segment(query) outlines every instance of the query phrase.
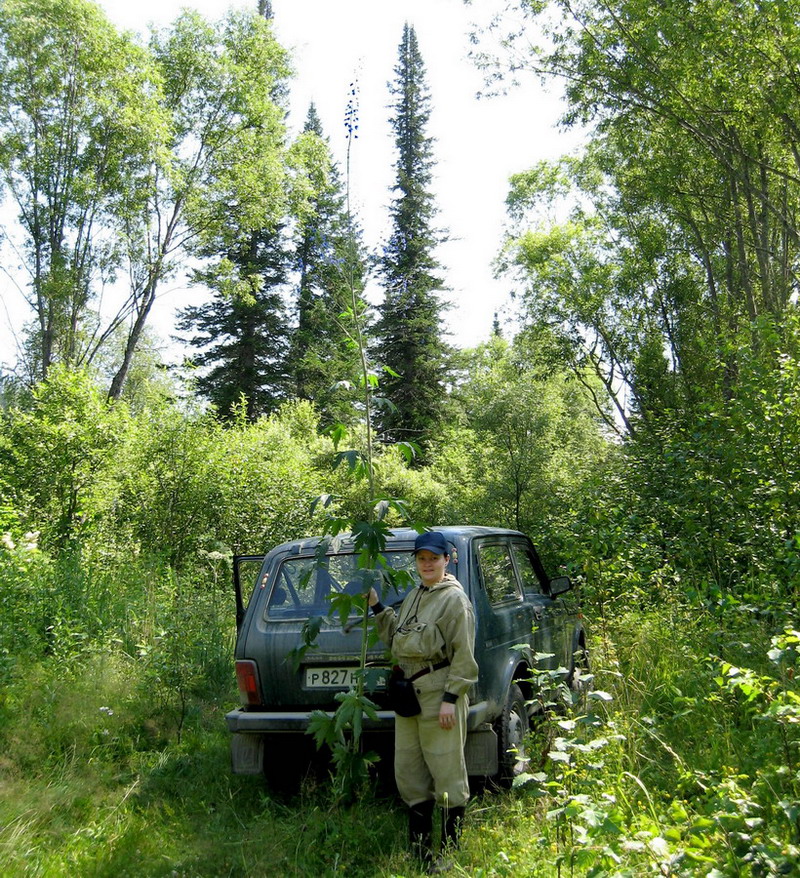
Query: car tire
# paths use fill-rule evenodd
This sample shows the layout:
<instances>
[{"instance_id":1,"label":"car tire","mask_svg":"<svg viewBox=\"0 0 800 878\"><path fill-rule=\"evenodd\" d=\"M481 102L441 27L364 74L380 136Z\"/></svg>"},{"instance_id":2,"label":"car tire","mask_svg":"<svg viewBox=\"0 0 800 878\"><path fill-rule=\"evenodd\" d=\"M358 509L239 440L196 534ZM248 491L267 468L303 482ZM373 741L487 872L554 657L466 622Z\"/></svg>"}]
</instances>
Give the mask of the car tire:
<instances>
[{"instance_id":1,"label":"car tire","mask_svg":"<svg viewBox=\"0 0 800 878\"><path fill-rule=\"evenodd\" d=\"M513 779L528 769L529 761L528 747L529 743L527 739L530 725L525 697L517 683L512 683L508 691L503 712L496 722L496 731L498 739L498 774L496 780L497 787L508 788L513 784Z\"/></svg>"}]
</instances>

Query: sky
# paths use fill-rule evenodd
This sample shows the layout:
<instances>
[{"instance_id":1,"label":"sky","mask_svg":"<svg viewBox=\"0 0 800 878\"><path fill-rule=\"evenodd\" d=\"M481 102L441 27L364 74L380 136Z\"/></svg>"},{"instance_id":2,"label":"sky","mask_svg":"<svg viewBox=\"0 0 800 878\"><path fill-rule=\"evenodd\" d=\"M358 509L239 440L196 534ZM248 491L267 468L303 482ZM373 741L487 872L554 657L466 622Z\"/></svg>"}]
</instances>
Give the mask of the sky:
<instances>
[{"instance_id":1,"label":"sky","mask_svg":"<svg viewBox=\"0 0 800 878\"><path fill-rule=\"evenodd\" d=\"M486 22L503 0L476 0L468 6L460 0L272 0L275 28L279 41L291 51L296 74L290 84L290 132L300 132L310 102L314 101L334 153L343 167L346 144L344 116L351 83L357 83L359 98L359 137L351 154L351 195L363 227L367 246L377 249L387 237L394 158L387 84L392 81L404 22L414 25L425 67L431 98L430 135L435 138L433 190L439 210L437 223L450 239L436 251L448 289L442 297L451 304L445 318L450 341L460 347L471 347L489 338L495 312L502 322L512 316L509 304L510 281L493 279L492 263L502 243L509 175L578 148L581 134L556 128L562 108L554 86L546 89L533 76L506 96L477 98L484 79L468 56L472 24ZM184 6L196 9L211 20L249 4L227 0L100 0L99 4L117 27L147 34L149 25L167 26ZM152 314L151 327L167 342L173 329L176 310L202 300L202 290L188 288L180 277L166 284ZM14 334L26 316L20 293L0 279L0 364L13 362ZM165 347L166 360L179 360L183 352ZM370 297L377 302L381 293L374 287Z\"/></svg>"}]
</instances>

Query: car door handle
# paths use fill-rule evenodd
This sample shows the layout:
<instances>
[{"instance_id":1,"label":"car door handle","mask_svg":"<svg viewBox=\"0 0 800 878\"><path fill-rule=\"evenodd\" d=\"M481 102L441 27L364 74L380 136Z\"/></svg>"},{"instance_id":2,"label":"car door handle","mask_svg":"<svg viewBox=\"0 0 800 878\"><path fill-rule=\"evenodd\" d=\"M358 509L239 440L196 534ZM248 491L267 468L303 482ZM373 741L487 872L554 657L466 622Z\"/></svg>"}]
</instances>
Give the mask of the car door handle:
<instances>
[{"instance_id":1,"label":"car door handle","mask_svg":"<svg viewBox=\"0 0 800 878\"><path fill-rule=\"evenodd\" d=\"M543 612L541 608L534 608L533 611L533 617L538 621L540 621L543 615Z\"/></svg>"}]
</instances>

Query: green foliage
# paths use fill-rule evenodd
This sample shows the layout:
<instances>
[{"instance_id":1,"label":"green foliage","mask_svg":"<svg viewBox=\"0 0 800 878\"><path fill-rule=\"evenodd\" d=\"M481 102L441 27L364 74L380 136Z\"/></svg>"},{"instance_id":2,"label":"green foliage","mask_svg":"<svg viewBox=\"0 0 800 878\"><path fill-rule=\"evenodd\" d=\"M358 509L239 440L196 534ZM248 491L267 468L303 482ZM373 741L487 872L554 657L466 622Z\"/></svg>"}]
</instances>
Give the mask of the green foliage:
<instances>
[{"instance_id":1,"label":"green foliage","mask_svg":"<svg viewBox=\"0 0 800 878\"><path fill-rule=\"evenodd\" d=\"M334 769L334 793L338 799L349 804L355 800L357 793L364 790L370 777L369 770L378 760L378 754L371 752L362 752L359 745L364 717L377 719L376 706L362 691L351 690L335 694L340 707L331 715L319 710L313 713L309 722L308 733L313 736L318 749L326 745L331 750Z\"/></svg>"},{"instance_id":2,"label":"green foliage","mask_svg":"<svg viewBox=\"0 0 800 878\"><path fill-rule=\"evenodd\" d=\"M363 794L370 768L377 760L377 755L363 752L363 716L374 716L376 707L365 695L365 688L372 683L366 667L368 645L376 636L369 623L368 594L374 582L392 582L392 572L384 556L390 525L388 514L393 513L405 521L410 515L403 499L379 495L380 473L373 435L373 416L378 398L379 374L370 361L367 346L367 314L362 295L362 278L356 271L356 258L359 250L356 227L349 211L349 156L356 129L354 117L358 112L353 100L347 112L348 146L347 208L344 245L350 261L346 275L350 306L342 316L348 327L347 332L357 356L357 382L363 408L363 440L354 447L341 451L339 445L351 436L345 423L335 423L328 430L335 446L331 464L333 470L342 469L341 464L346 462L352 486L362 487L351 515L337 508L330 493L314 501L312 511L320 505L326 512L323 522L323 535L317 554L322 564L331 541L348 531L358 558L358 567L364 574L362 593L354 595L343 593L332 598L328 616L332 618L337 615L343 627L354 609L361 612L361 643L358 669L354 688L335 697L341 702L331 718L318 711L307 731L315 737L318 748L326 744L330 749L335 770L334 785L338 799L350 804ZM321 627L320 620L312 619L303 626L303 642L291 655L296 662L315 645L314 640ZM414 446L406 441L401 452L412 454ZM397 377L390 368L384 368L385 373ZM360 438L356 431L351 438Z\"/></svg>"},{"instance_id":3,"label":"green foliage","mask_svg":"<svg viewBox=\"0 0 800 878\"><path fill-rule=\"evenodd\" d=\"M715 604L721 601L758 606L763 613L778 610L786 600L793 601L798 587L797 506L800 488L791 448L797 433L797 314L790 313L779 331L767 320L758 327L758 350L742 356L743 367L736 395L725 403L698 404L690 423L679 411L665 411L650 433L625 444L614 457L613 470L602 472L580 530L575 529L573 555L586 557L589 583L599 597L628 600L631 590L657 598L672 590L684 590L690 598Z\"/></svg>"},{"instance_id":4,"label":"green foliage","mask_svg":"<svg viewBox=\"0 0 800 878\"><path fill-rule=\"evenodd\" d=\"M441 518L493 526L511 526L529 533L545 552L546 566L560 558L556 540L567 530L581 499L582 487L603 463L608 448L592 399L570 372L556 367L552 339L544 332L521 335L511 344L498 336L470 353L465 361L465 377L453 395L463 413L463 423L450 425L432 445L430 453L438 480L446 486Z\"/></svg>"},{"instance_id":5,"label":"green foliage","mask_svg":"<svg viewBox=\"0 0 800 878\"><path fill-rule=\"evenodd\" d=\"M7 490L0 561L1 782L4 788L2 868L15 869L21 848L53 873L89 860L89 840L108 839L107 868L137 849L143 875L190 862L195 874L216 874L229 860L226 844L199 862L210 838L235 837L243 850L258 849L250 829L271 813L272 862L287 863L287 874L368 858L371 874L407 874L395 810L384 803L379 810L391 833L385 847L361 838L346 812L325 804L327 792L358 814L370 795L365 780L383 766L370 751L352 746L372 708L364 678L360 689L341 695L342 713L318 718L314 733L334 755L335 783L279 810L246 780L229 777L221 714L236 702L230 666L234 613L227 596L228 547L256 549L288 536L321 530L308 511L309 499L328 489L315 515L331 514L331 530L356 532L366 567L376 567L384 528L409 514L399 495L440 515L458 478L441 468L408 470L398 449L388 449L370 458L360 434L334 430L339 451L352 450L335 473L326 469L338 452L329 438L316 438L317 416L307 403L287 406L277 415L251 423L242 412L224 427L211 417L162 402L134 414L104 403L84 377L55 373L36 393L30 411L10 409L3 428L33 437L32 416L48 429L68 423L78 410L88 426L66 449L94 448L101 432L110 440L95 460L92 526L76 530L71 550L54 557L23 533L33 502L18 514L19 482L32 477L33 466L2 470ZM596 687L577 714L550 713L535 734L530 777L513 794L486 799L470 812L459 862L473 874L555 874L559 866L588 874L638 874L667 867L676 875L734 875L744 862L753 874L777 874L796 866L797 632L770 620L782 605L737 601L732 592L706 605L712 614L675 604L675 591L701 595L708 583L701 562L681 574L656 550L662 532L631 499L631 485L644 492L646 471L622 484L626 450L606 460L604 493L596 492L594 516L578 517L565 557L580 558L588 595L599 602L584 608L597 633L591 646ZM514 392L492 409L493 387L502 399L507 361L526 349L498 346L499 357L462 392L485 393L484 441L508 426ZM762 384L761 411L785 410L794 384L788 357L785 380ZM295 844L301 822L308 832L343 840L336 849L299 852ZM549 375L540 389L530 372L531 398L554 406L564 385ZM41 810L22 790L25 785L40 793ZM670 497L667 468L660 477L665 504ZM174 551L173 567L151 558ZM636 600L651 608L638 614L627 609ZM257 874L258 855L241 874Z\"/></svg>"},{"instance_id":6,"label":"green foliage","mask_svg":"<svg viewBox=\"0 0 800 878\"><path fill-rule=\"evenodd\" d=\"M126 535L145 551L158 553L180 567L203 551L261 552L268 546L309 532L313 519L308 506L318 492L323 476L315 467L317 457L326 446L324 439L308 441L316 429L316 416L308 404L289 404L279 413L250 425L243 407L233 421L225 427L208 414L177 413L172 405L150 410L139 418L117 463L114 475L118 492L111 505L108 533L110 541L115 533Z\"/></svg>"},{"instance_id":7,"label":"green foliage","mask_svg":"<svg viewBox=\"0 0 800 878\"><path fill-rule=\"evenodd\" d=\"M28 254L43 259L32 289L55 307L32 341L35 364L86 357L93 283L121 265L121 240L133 270L133 320L124 351L107 360L118 398L153 297L190 234L226 309L237 311L230 335L245 342L267 313L246 308L274 291L277 276L252 257L290 212L302 266L291 377L304 401L274 408L285 387L265 400L236 380L219 404L225 423L142 379L130 406L109 404L86 372L48 367L48 380L5 406L0 429L0 871L51 874L264 874L407 874L395 809L374 807L365 781L382 765L363 747L363 718L373 710L364 673L333 717L316 716L313 734L334 756L333 790L307 787L300 802L278 805L247 779L229 777L221 712L236 703L230 666L234 613L226 592L230 552L260 552L284 539L318 532L354 534L363 569L385 578L381 555L387 528L413 518L516 526L532 534L552 569L560 563L582 584L597 686L566 716L559 672L548 675L531 751L542 756L512 794L487 798L469 812L459 864L473 875L778 875L798 869L798 633L787 613L799 591L800 330L793 276L798 236L795 4L661 6L535 3L527 11L557 10L552 46L533 63L570 77L571 116L599 122L587 154L516 174L508 202L516 227L503 259L522 276L528 329L510 344L498 337L465 356L452 392L458 415L440 424L444 359L433 247L427 95L412 28L405 30L395 90L399 161L392 235L383 264L387 294L380 334L385 369L368 362L363 253L325 142L313 119L286 155L282 109L286 59L262 19L235 14L216 26L189 12L151 41L152 63L83 2L34 10L16 0L3 6L0 162L13 197L44 225L66 229ZM69 111L77 137L65 152L79 172L59 175L53 136ZM365 596L344 594L330 608L341 620L360 610L365 650L370 634ZM410 441L375 450L372 429L377 422L391 436L423 438L423 457ZM81 215L94 209L96 235L81 252ZM11 117L24 127L36 120L41 139L10 134ZM66 73L76 82L75 105L60 104ZM67 189L32 191L29 181L59 179ZM302 649L312 649L321 619L309 624ZM75 54L59 47L80 33Z\"/></svg>"},{"instance_id":8,"label":"green foliage","mask_svg":"<svg viewBox=\"0 0 800 878\"><path fill-rule=\"evenodd\" d=\"M670 244L661 217L637 216L637 223L630 223L630 209L618 201L613 178L594 144L581 160L567 159L514 176L508 202L518 230L509 237L501 267L516 270L526 287L525 302L527 318L535 328L547 327L558 344L559 357L596 398L598 410L610 430L633 437L653 426L665 411L691 402L697 394L697 384L720 385L724 358L712 355L715 343L708 328L689 311L689 304L703 296L703 275L684 250ZM551 174L559 177L558 189L549 182ZM567 220L557 217L569 210ZM605 400L613 403L613 415Z\"/></svg>"},{"instance_id":9,"label":"green foliage","mask_svg":"<svg viewBox=\"0 0 800 878\"><path fill-rule=\"evenodd\" d=\"M640 4L554 3L522 4L551 40L521 62L569 81L567 123L580 120L594 125L584 155L537 166L514 176L508 202L516 227L508 244L505 267L516 269L526 287L525 310L533 327L554 327L562 358L579 378L593 372L599 410L607 394L617 410L603 417L623 441L609 469L599 472L577 517L573 557L585 557L583 572L600 600L628 600L632 589L652 599L678 589L709 603L738 600L763 606L794 598L797 587L797 475L790 449L796 442L798 317L791 266L796 258L798 201L796 101L790 110L785 103L795 91L796 19L787 9L746 3L733 9L713 2L649 10ZM768 79L770 98L759 85Z\"/></svg>"},{"instance_id":10,"label":"green foliage","mask_svg":"<svg viewBox=\"0 0 800 878\"><path fill-rule=\"evenodd\" d=\"M361 651L355 686L345 693L337 693L338 707L332 716L320 711L314 712L307 732L314 737L318 748L326 746L330 749L334 768L333 787L337 797L342 803L351 804L364 794L371 767L379 760L376 753L364 752L362 737L364 716L375 718L376 707L366 694L367 687L374 684L366 665L368 644L377 638L369 622L368 590L377 582L399 582L384 556L390 525L386 515L393 510L404 524L409 516L407 504L396 498L379 498L376 493L379 477L377 456L373 454L370 425L366 423L366 451L355 449L335 453L332 460L333 470L346 460L353 483L366 485L366 490L350 515L331 509L333 497L318 498L327 512L323 521L323 532L327 538L322 540L318 551L319 561L323 562L331 540L344 533L352 538L359 569L364 572L363 593L352 595L344 592L332 597L328 618L338 617L341 625L347 624L354 610L360 611ZM315 639L321 628L321 618L312 618L303 626L303 644L293 651L292 659L298 663L308 650L315 648ZM369 413L372 384L364 380L365 408ZM348 435L340 425L333 430L338 443ZM366 354L362 347L362 362L366 362Z\"/></svg>"},{"instance_id":11,"label":"green foliage","mask_svg":"<svg viewBox=\"0 0 800 878\"><path fill-rule=\"evenodd\" d=\"M124 406L111 406L86 372L53 368L48 379L33 390L30 408L13 408L3 413L0 423L0 459L14 508L27 529L41 530L43 545L64 548L93 530L102 506L109 466L129 425L128 415Z\"/></svg>"},{"instance_id":12,"label":"green foliage","mask_svg":"<svg viewBox=\"0 0 800 878\"><path fill-rule=\"evenodd\" d=\"M210 415L185 410L162 398L133 416L123 404L109 404L86 374L54 369L49 380L35 388L29 409L13 408L3 414L0 448L5 483L3 495L7 511L0 523L17 542L24 531L38 531L42 547L88 553L96 557L156 554L179 566L196 563L203 552L254 551L313 530L309 504L324 486L328 467L318 468L320 456L331 448L325 438L314 438L318 427L317 416L307 403L287 404L281 412L250 425L242 408L226 427Z\"/></svg>"},{"instance_id":13,"label":"green foliage","mask_svg":"<svg viewBox=\"0 0 800 878\"><path fill-rule=\"evenodd\" d=\"M793 288L785 271L797 242L797 132L794 71L797 53L795 4L740 3L733 9L713 1L690 4L676 3L652 13L644 4L580 2L576 4L557 2L525 5L530 16L538 18L553 43L528 59L532 67L568 79L568 120L594 123L604 168L619 193L628 231L655 221L670 244L661 253L691 251L704 275L706 314L696 313L694 302L685 302L694 313L680 313L681 303L665 290L667 310L716 325L718 343L744 319L750 321L766 313L778 315L785 309ZM675 321L675 337L682 335L680 322ZM766 92L761 85L768 79L772 87Z\"/></svg>"},{"instance_id":14,"label":"green foliage","mask_svg":"<svg viewBox=\"0 0 800 878\"><path fill-rule=\"evenodd\" d=\"M4 679L16 663L41 654L48 642L49 627L53 621L51 602L54 597L52 562L38 547L38 532L21 533L15 530L3 530L0 534L0 593L2 597L0 620L0 679Z\"/></svg>"},{"instance_id":15,"label":"green foliage","mask_svg":"<svg viewBox=\"0 0 800 878\"><path fill-rule=\"evenodd\" d=\"M255 234L276 228L287 212L283 88L288 72L287 59L264 18L256 13L232 13L215 26L186 11L172 26L153 36L147 48L135 45L130 34L119 34L95 4L80 0L65 2L9 0L0 19L0 168L4 186L17 205L30 283L29 300L35 319L27 337L27 373L34 379L45 377L54 362L78 365L114 355L110 395L119 400L161 282L176 270L177 253L198 255L212 261L203 277L224 284L224 266L237 263L236 284L252 287L260 267L244 257ZM117 312L104 322L95 310L102 290L125 270L130 286ZM118 351L108 343L122 332L126 338Z\"/></svg>"},{"instance_id":16,"label":"green foliage","mask_svg":"<svg viewBox=\"0 0 800 878\"><path fill-rule=\"evenodd\" d=\"M194 362L204 368L197 380L197 389L216 406L222 416L229 417L243 394L251 421L276 410L288 394L287 364L289 327L281 294L287 278L289 256L284 229L286 208L281 82L288 73L284 56L261 17L243 14L229 17L212 37L221 51L211 42L204 46L205 63L193 57L195 86L210 106L213 135L205 128L207 158L215 169L190 190L186 219L197 232L190 251L205 262L204 267L193 272L193 282L211 289L212 301L182 310L177 328L197 333L188 341L197 351ZM219 126L216 116L224 100L226 127ZM177 29L174 36L179 42L188 37ZM187 125L196 126L196 119L185 119ZM186 134L198 132L194 126Z\"/></svg>"},{"instance_id":17,"label":"green foliage","mask_svg":"<svg viewBox=\"0 0 800 878\"><path fill-rule=\"evenodd\" d=\"M329 442L318 434L319 426L318 414L309 403L296 401L285 404L277 414L249 426L241 416L225 430L215 448L214 461L218 491L217 525L215 531L218 540L236 552L261 552L265 548L294 537L315 532L318 519L310 509L311 500L327 485L327 466L320 458L331 450Z\"/></svg>"},{"instance_id":18,"label":"green foliage","mask_svg":"<svg viewBox=\"0 0 800 878\"><path fill-rule=\"evenodd\" d=\"M250 236L209 269L195 272L195 280L213 291L213 300L203 305L191 306L180 312L177 326L181 331L197 333L188 341L197 351L192 362L201 369L195 382L198 391L212 403L222 417L230 418L243 397L248 419L253 420L277 410L287 396L288 388L287 362L289 329L280 292L286 278L287 254L278 229L252 230Z\"/></svg>"},{"instance_id":19,"label":"green foliage","mask_svg":"<svg viewBox=\"0 0 800 878\"><path fill-rule=\"evenodd\" d=\"M111 566L66 556L54 561L32 545L23 542L0 552L0 586L5 599L0 604L0 631L3 645L0 661L3 696L0 702L0 739L12 765L35 774L66 760L78 763L121 759L157 740L179 736L190 716L198 714L200 702L212 704L231 695L230 655L234 641L227 590L227 575L220 579L212 568L182 580L170 571L142 560Z\"/></svg>"},{"instance_id":20,"label":"green foliage","mask_svg":"<svg viewBox=\"0 0 800 878\"><path fill-rule=\"evenodd\" d=\"M159 78L160 107L169 119L168 138L150 167L145 204L126 227L124 243L131 281L129 308L133 315L122 358L111 382L110 396L119 398L160 286L176 269L179 256L195 255L207 260L202 277L210 280L218 293L259 291L267 298L258 276L265 270L249 252L250 245L258 251L260 234L277 229L286 209L283 110L283 82L288 75L287 58L264 18L255 12L232 12L214 25L194 11L184 10L172 25L152 34L148 49ZM261 303L274 311L275 298ZM229 393L224 402L228 407L236 396Z\"/></svg>"},{"instance_id":21,"label":"green foliage","mask_svg":"<svg viewBox=\"0 0 800 878\"><path fill-rule=\"evenodd\" d=\"M196 581L183 582L171 572L159 590L159 601L163 609L162 622L156 623L149 636L137 645L137 653L142 662L142 679L150 698L153 711L164 725L174 723L178 741L191 712L197 710L198 702L211 701L220 694L227 695L230 684L230 657L234 644L229 617L229 602L223 592L230 578L230 565L209 557L211 565L219 564L221 576L215 578L211 587L200 588Z\"/></svg>"},{"instance_id":22,"label":"green foliage","mask_svg":"<svg viewBox=\"0 0 800 878\"><path fill-rule=\"evenodd\" d=\"M765 644L765 628L751 619L736 619L732 613L719 620L729 628L717 632L707 623L687 624L691 617L677 608L666 608L616 617L595 653L597 676L610 690L590 692L589 711L565 718L552 713L535 735L533 750L542 752L542 763L518 781L530 806L537 802L547 820L536 829L537 844L551 851L555 863L587 875L637 875L655 872L680 876L707 876L789 874L797 866L797 828L791 817L798 792L794 766L799 739L792 727L768 717L760 724L752 721L769 703L796 704L796 688L787 673L781 681L761 671L724 664L725 674L717 677L718 659L695 660L710 639L732 659L752 655L753 639ZM790 630L773 639L772 658L794 661L797 633ZM745 644L736 635L752 639ZM779 657L784 645L790 652Z\"/></svg>"},{"instance_id":23,"label":"green foliage","mask_svg":"<svg viewBox=\"0 0 800 878\"><path fill-rule=\"evenodd\" d=\"M58 574L61 592L75 591L70 624L58 626L49 650L30 655L4 675L0 705L0 786L0 871L87 872L153 875L184 869L202 877L230 872L254 876L276 868L289 875L343 871L353 875L417 875L405 852L404 815L391 801L366 791L346 809L336 806L338 791L309 778L296 799L283 800L265 793L259 779L230 775L222 711L236 703L227 655L232 644L232 614L225 601L225 561L209 559L203 576L181 577L143 563L92 573L75 567ZM715 876L791 874L797 867L797 724L772 705L796 705L797 631L789 627L774 635L756 616L729 609L716 618L668 604L645 612L619 613L591 643L598 689L571 714L551 713L534 732L532 768L509 794L486 794L469 808L458 863L468 874L554 876L569 869L578 874ZM325 740L334 740L370 708L363 697L347 692L342 715L319 726ZM84 625L78 598L104 592L117 596L102 609L102 629ZM92 588L84 592L76 583L91 574Z\"/></svg>"},{"instance_id":24,"label":"green foliage","mask_svg":"<svg viewBox=\"0 0 800 878\"><path fill-rule=\"evenodd\" d=\"M15 257L24 259L30 281L29 299L36 321L30 339L28 373L40 380L54 363L79 364L93 360L105 333L93 311L101 291L123 263L124 251L119 245L132 216L142 208L151 163L164 141L166 123L150 61L128 34L118 34L96 4L80 0L6 0L0 16L0 169L5 189L15 203L25 242Z\"/></svg>"},{"instance_id":25,"label":"green foliage","mask_svg":"<svg viewBox=\"0 0 800 878\"><path fill-rule=\"evenodd\" d=\"M125 451L120 455L115 474L117 492L111 499L109 535L121 534L120 546L141 546L154 553L162 553L171 563L181 565L205 543L210 549L217 497L216 442L223 430L212 417L200 415L177 417L171 405L145 412L128 436Z\"/></svg>"}]
</instances>

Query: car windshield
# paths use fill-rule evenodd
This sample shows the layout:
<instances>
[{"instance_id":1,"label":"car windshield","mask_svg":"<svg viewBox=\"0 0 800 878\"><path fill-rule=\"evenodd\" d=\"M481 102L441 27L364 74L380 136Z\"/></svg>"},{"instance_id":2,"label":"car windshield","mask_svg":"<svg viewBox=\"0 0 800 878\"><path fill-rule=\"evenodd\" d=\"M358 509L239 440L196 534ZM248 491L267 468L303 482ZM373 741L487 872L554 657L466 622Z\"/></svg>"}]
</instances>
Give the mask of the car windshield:
<instances>
[{"instance_id":1,"label":"car windshield","mask_svg":"<svg viewBox=\"0 0 800 878\"><path fill-rule=\"evenodd\" d=\"M388 552L384 554L388 567L400 574L395 580L395 585L391 584L386 576L372 570L362 570L358 568L358 556L354 554L339 554L326 556L322 564L314 557L288 558L282 562L270 594L266 615L271 619L301 619L319 615L326 615L331 607L330 598L338 593L360 594L374 586L386 604L394 604L400 601L408 590L418 584L419 580L412 551Z\"/></svg>"}]
</instances>

